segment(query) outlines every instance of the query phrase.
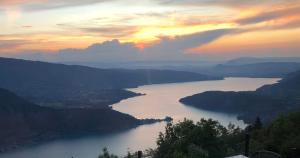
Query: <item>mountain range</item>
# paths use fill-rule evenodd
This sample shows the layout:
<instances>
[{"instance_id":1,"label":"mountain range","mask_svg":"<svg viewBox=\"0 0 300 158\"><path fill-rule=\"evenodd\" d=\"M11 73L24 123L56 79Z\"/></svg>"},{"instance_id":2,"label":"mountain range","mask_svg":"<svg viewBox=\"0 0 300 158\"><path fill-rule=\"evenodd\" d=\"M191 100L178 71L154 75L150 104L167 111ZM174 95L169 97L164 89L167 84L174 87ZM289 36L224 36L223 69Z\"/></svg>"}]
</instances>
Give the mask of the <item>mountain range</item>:
<instances>
[{"instance_id":1,"label":"mountain range","mask_svg":"<svg viewBox=\"0 0 300 158\"><path fill-rule=\"evenodd\" d=\"M83 62L66 62L66 64L73 64L89 66L99 68L118 68L135 69L139 68L145 69L168 70L182 71L198 73L207 75L212 76L235 77L275 77L280 78L292 72L296 71L300 69L300 58L296 57L265 57L263 58L245 57L228 60L216 60L178 61L138 61L134 62L112 63Z\"/></svg>"},{"instance_id":2,"label":"mountain range","mask_svg":"<svg viewBox=\"0 0 300 158\"><path fill-rule=\"evenodd\" d=\"M91 107L102 108L127 98L139 95L125 90L127 88L131 88L143 85L163 83L184 82L222 79L222 77L212 77L195 73L178 71L142 69L138 70L112 69L102 69L83 66L58 64L35 61L22 60L5 58L0 58L0 88L7 89L28 100L40 105L55 107Z\"/></svg>"},{"instance_id":3,"label":"mountain range","mask_svg":"<svg viewBox=\"0 0 300 158\"><path fill-rule=\"evenodd\" d=\"M203 74L216 76L233 77L259 77L276 78L280 78L285 76L290 73L294 72L300 69L300 62L257 62L259 63L238 64L220 64L210 68L207 68L198 70L198 72Z\"/></svg>"}]
</instances>

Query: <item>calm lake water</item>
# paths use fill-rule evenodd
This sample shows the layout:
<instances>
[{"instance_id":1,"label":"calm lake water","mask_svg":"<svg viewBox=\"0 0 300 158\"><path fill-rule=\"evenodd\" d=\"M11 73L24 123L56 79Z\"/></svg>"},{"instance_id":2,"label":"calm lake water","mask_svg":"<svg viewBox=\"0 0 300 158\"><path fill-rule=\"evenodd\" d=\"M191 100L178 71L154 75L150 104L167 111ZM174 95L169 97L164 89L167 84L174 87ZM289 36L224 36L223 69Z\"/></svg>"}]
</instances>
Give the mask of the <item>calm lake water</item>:
<instances>
[{"instance_id":1,"label":"calm lake water","mask_svg":"<svg viewBox=\"0 0 300 158\"><path fill-rule=\"evenodd\" d=\"M226 78L225 80L215 81L207 81L169 84L162 84L142 86L137 88L129 89L130 91L147 94L146 95L128 99L114 105L113 108L118 111L132 115L138 118L163 118L166 116L171 116L174 120L176 122L185 118L191 119L197 121L203 118L211 118L217 120L227 126L230 122L242 127L246 126L243 122L237 120L235 115L231 115L206 111L183 105L178 100L183 97L206 91L218 90L223 91L245 91L254 90L263 85L276 83L279 79L265 78ZM139 126L137 128L117 133L98 136L83 137L75 139L59 140L53 141L13 152L0 155L0 158L71 158L72 156L75 158L97 158L98 155L103 147L107 147L114 153L121 155L125 155L129 151L143 150L156 147L155 143L159 132L164 130L165 123L155 123L157 124Z\"/></svg>"}]
</instances>

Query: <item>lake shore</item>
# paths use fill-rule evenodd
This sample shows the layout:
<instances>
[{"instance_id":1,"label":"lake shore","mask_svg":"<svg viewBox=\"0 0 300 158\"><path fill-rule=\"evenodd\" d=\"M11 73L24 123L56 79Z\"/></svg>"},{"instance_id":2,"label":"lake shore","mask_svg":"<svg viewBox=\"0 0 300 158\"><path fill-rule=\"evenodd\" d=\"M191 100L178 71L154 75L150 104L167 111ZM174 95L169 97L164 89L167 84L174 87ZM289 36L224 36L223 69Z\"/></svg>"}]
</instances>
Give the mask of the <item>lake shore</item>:
<instances>
[{"instance_id":1,"label":"lake shore","mask_svg":"<svg viewBox=\"0 0 300 158\"><path fill-rule=\"evenodd\" d=\"M166 116L170 116L177 122L186 118L198 121L202 118L212 118L219 121L226 126L230 123L232 123L243 128L246 125L241 121L237 121L237 115L231 115L201 110L181 104L178 100L182 97L195 94L204 91L214 90L216 89L228 91L245 91L254 90L262 85L274 83L274 79L269 79L237 78L225 78L225 80L193 82L165 84L141 86L137 88L127 89L136 93L147 94L123 100L116 104L112 105L112 108L117 111L131 115L138 119L155 118L165 118ZM122 131L103 136L97 135L93 137L87 136L79 137L72 140L66 140L56 139L50 142L46 142L42 144L35 145L21 150L16 150L12 152L4 154L3 158L19 158L21 154L22 157L39 158L39 157L52 158L53 154L57 157L68 158L72 156L76 157L95 158L103 147L108 147L113 152L122 155L129 149L133 151L146 149L150 147L156 147L155 143L159 133L164 130L166 124L162 122L151 124L138 126ZM62 153L56 151L65 151ZM245 82L251 83L246 85Z\"/></svg>"}]
</instances>

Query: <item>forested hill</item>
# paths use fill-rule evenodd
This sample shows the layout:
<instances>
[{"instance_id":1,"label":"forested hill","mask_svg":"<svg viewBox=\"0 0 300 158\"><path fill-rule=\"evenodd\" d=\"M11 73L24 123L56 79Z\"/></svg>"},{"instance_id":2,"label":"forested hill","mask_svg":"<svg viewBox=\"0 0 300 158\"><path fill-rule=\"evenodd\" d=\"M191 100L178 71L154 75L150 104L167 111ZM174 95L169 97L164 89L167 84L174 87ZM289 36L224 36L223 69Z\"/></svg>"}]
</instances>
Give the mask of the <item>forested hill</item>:
<instances>
[{"instance_id":1,"label":"forested hill","mask_svg":"<svg viewBox=\"0 0 300 158\"><path fill-rule=\"evenodd\" d=\"M6 90L0 88L0 152L24 145L38 143L41 141L45 141L57 138L68 136L86 134L95 134L111 132L123 130L135 127L143 123L141 121L129 115L112 110L108 108L104 109L54 109L45 107L41 107L25 100Z\"/></svg>"},{"instance_id":2,"label":"forested hill","mask_svg":"<svg viewBox=\"0 0 300 158\"><path fill-rule=\"evenodd\" d=\"M61 106L70 105L85 106L85 104L93 104L99 106L104 105L108 105L129 97L135 96L136 94L122 90L124 88L128 88L148 84L163 83L182 82L208 80L220 79L222 78L210 77L196 73L173 71L147 70L132 70L110 69L100 69L81 66L71 66L67 65L14 59L0 58L0 88L4 88L14 92L19 95L42 105L50 105Z\"/></svg>"},{"instance_id":3,"label":"forested hill","mask_svg":"<svg viewBox=\"0 0 300 158\"><path fill-rule=\"evenodd\" d=\"M179 101L185 104L213 111L233 113L239 114L240 118L247 122L250 122L258 116L262 117L263 121L269 121L271 120L280 113L292 111L300 109L300 71L298 71L290 74L286 77L276 84L264 86L252 92L226 92L216 91L206 92L183 98Z\"/></svg>"},{"instance_id":4,"label":"forested hill","mask_svg":"<svg viewBox=\"0 0 300 158\"><path fill-rule=\"evenodd\" d=\"M286 77L281 80L278 84L272 85L267 85L257 89L257 93L262 93L260 94L268 95L276 97L291 99L293 100L296 99L299 101L300 101L300 71L296 71L296 72L288 74Z\"/></svg>"},{"instance_id":5,"label":"forested hill","mask_svg":"<svg viewBox=\"0 0 300 158\"><path fill-rule=\"evenodd\" d=\"M196 73L162 70L133 70L111 69L101 69L82 66L57 64L34 61L30 61L14 59L0 58L0 69L2 85L11 84L15 84L15 87L19 86L24 87L37 88L41 87L45 88L52 87L54 88L60 86L65 88L69 88L76 89L74 88L89 89L109 89L128 88L148 84L162 83L181 82L216 79L220 78L210 77ZM20 81L17 83L14 81Z\"/></svg>"},{"instance_id":6,"label":"forested hill","mask_svg":"<svg viewBox=\"0 0 300 158\"><path fill-rule=\"evenodd\" d=\"M24 113L31 112L40 111L48 109L49 108L44 108L33 104L29 102L24 99L17 96L13 93L7 90L0 88L0 113L2 114L6 113L5 114L11 113L11 114L20 112Z\"/></svg>"}]
</instances>

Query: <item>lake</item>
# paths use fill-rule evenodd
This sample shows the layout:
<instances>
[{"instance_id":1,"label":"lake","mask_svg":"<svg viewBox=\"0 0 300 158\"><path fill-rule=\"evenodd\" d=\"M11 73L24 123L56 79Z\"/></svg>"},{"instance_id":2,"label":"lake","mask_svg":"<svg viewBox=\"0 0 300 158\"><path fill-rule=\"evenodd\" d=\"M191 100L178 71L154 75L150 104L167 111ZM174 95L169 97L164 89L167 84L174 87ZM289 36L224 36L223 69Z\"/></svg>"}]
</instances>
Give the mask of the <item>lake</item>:
<instances>
[{"instance_id":1,"label":"lake","mask_svg":"<svg viewBox=\"0 0 300 158\"><path fill-rule=\"evenodd\" d=\"M203 118L211 118L217 120L222 124L227 126L231 122L241 127L245 127L244 122L236 120L236 115L232 115L201 110L181 104L179 101L181 98L205 91L219 90L222 91L247 91L254 90L263 85L276 83L279 79L271 78L226 78L225 80L213 81L207 81L180 83L166 84L149 85L131 89L128 90L146 95L136 97L124 100L119 103L112 105L115 110L132 115L138 118L163 118L167 116L171 116L175 122L182 120L185 118L191 119L197 121ZM101 151L102 148L106 147L115 154L124 155L129 151L143 150L149 148L154 148L156 144L156 140L160 131L164 131L165 122L140 126L134 129L115 133L97 136L90 136L73 139L57 140L49 142L4 154L0 155L0 158L71 158L72 156L75 158L96 158Z\"/></svg>"}]
</instances>

